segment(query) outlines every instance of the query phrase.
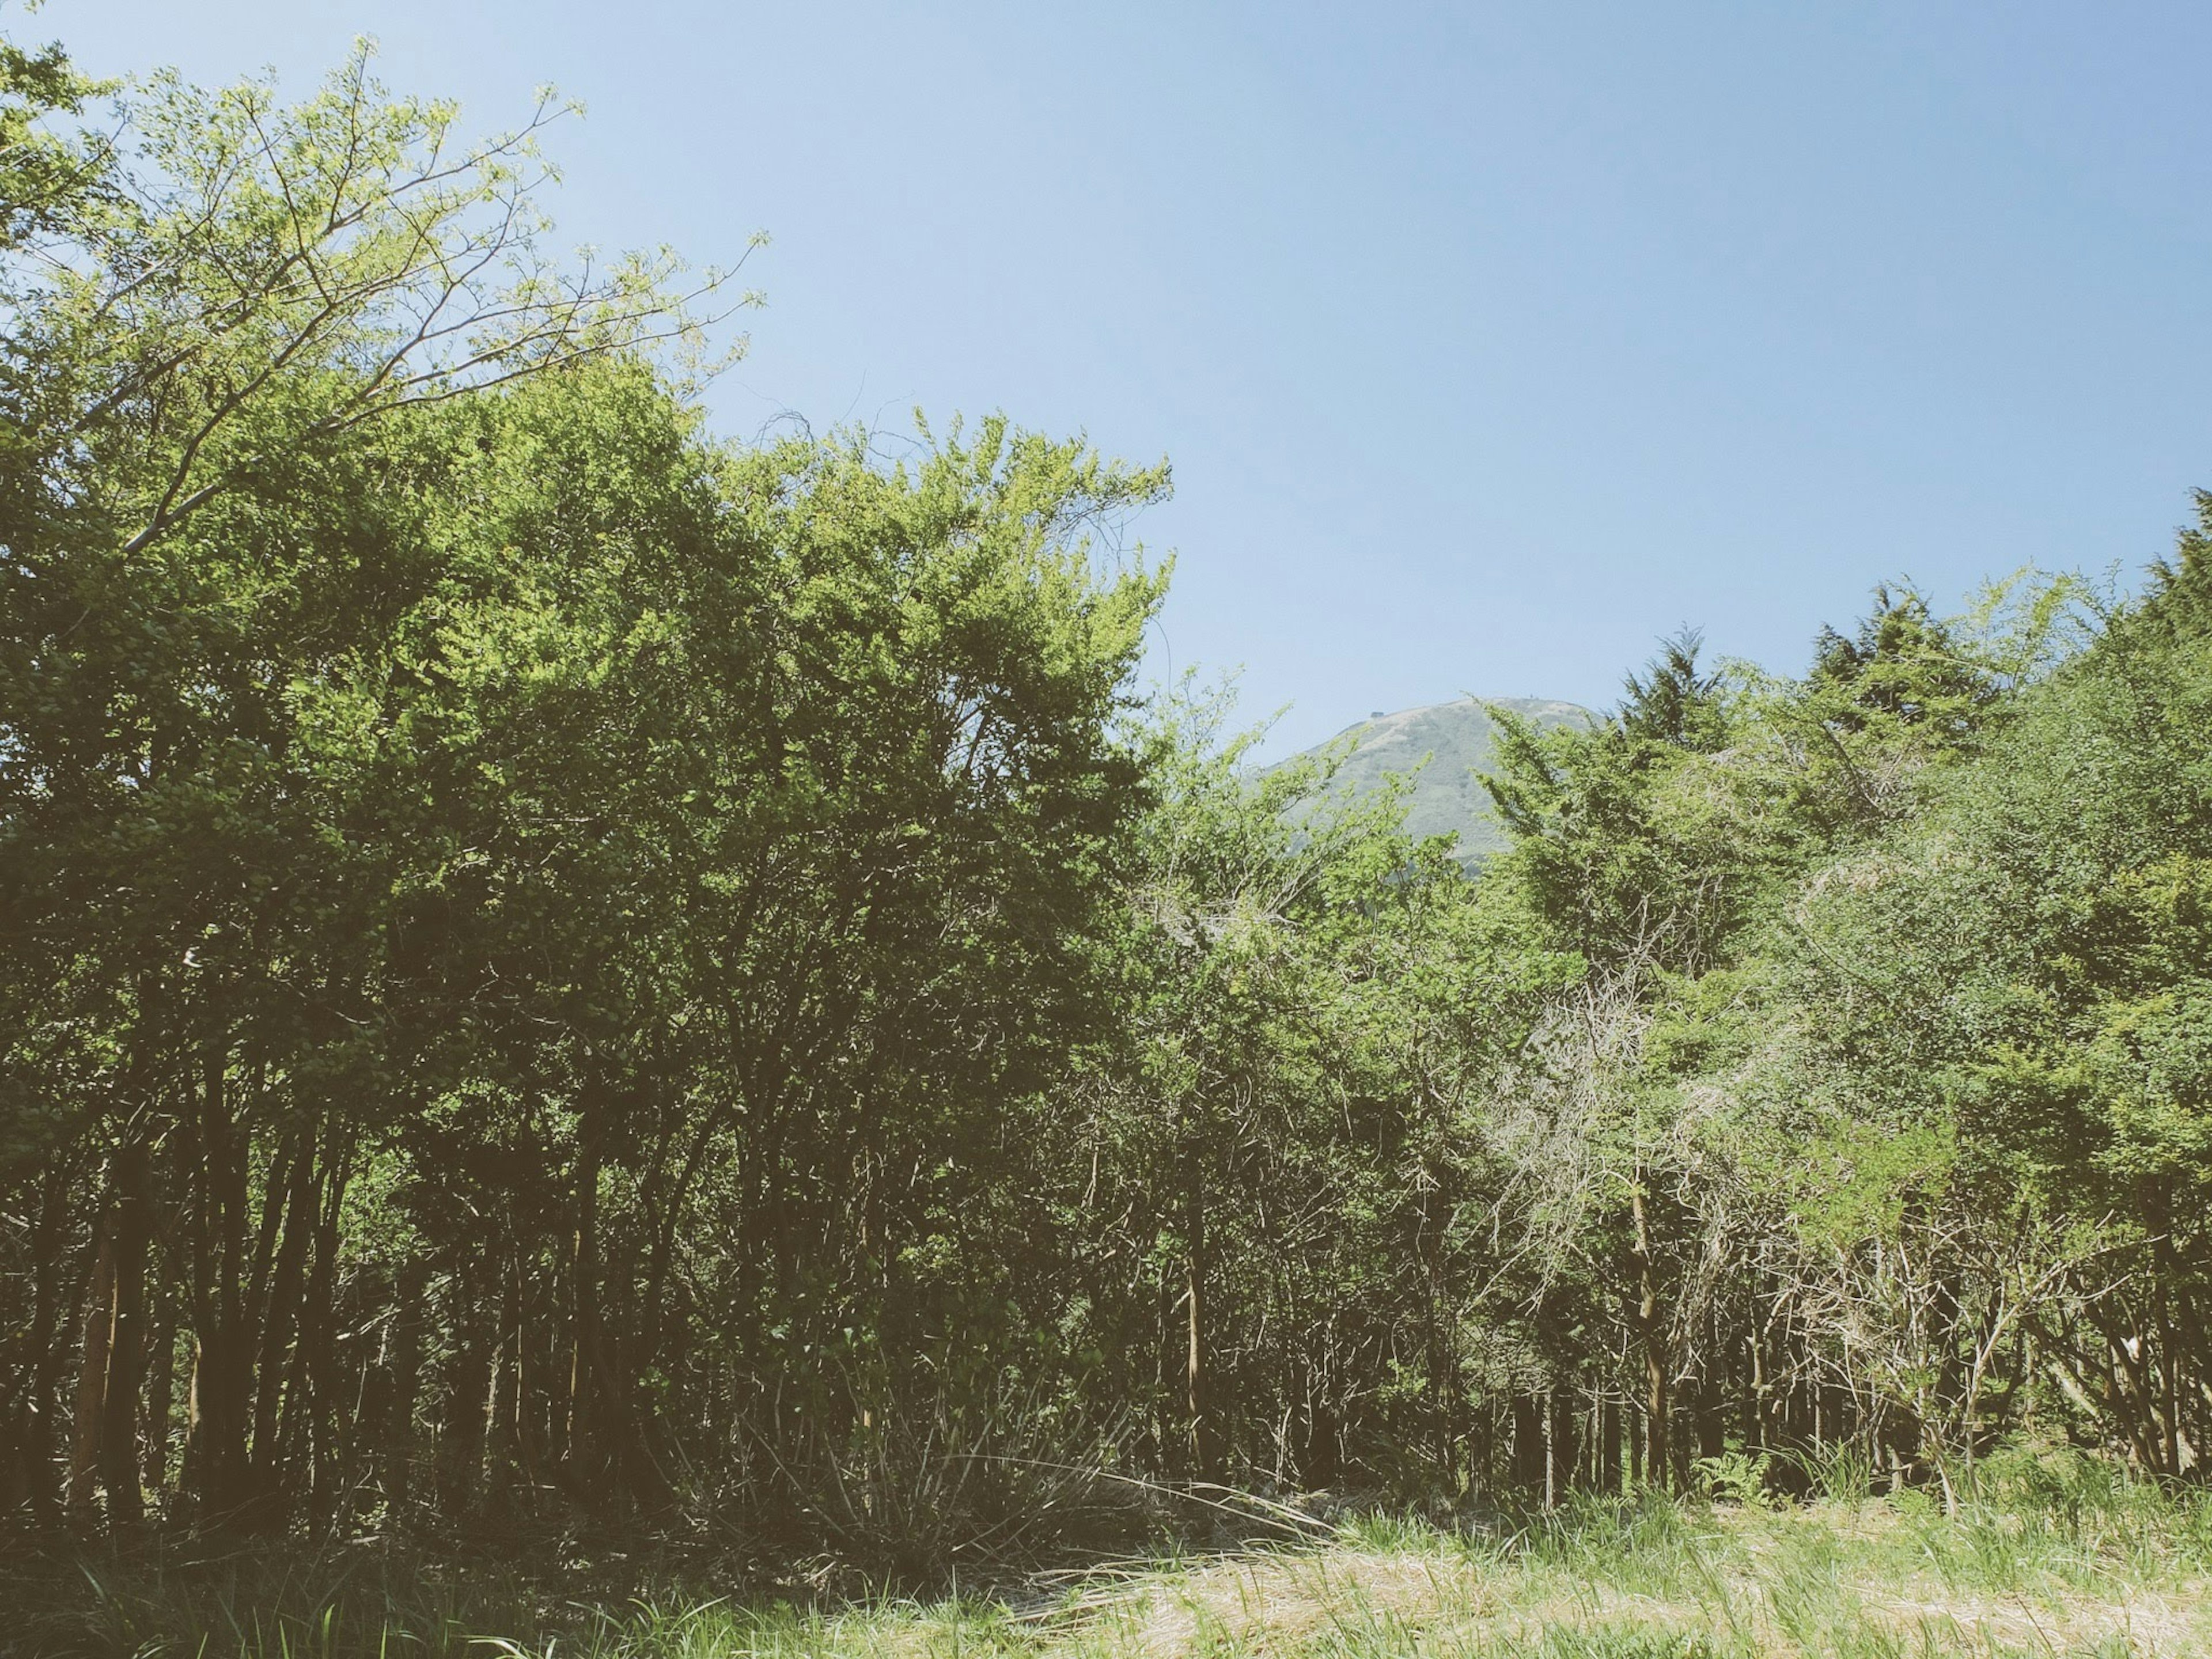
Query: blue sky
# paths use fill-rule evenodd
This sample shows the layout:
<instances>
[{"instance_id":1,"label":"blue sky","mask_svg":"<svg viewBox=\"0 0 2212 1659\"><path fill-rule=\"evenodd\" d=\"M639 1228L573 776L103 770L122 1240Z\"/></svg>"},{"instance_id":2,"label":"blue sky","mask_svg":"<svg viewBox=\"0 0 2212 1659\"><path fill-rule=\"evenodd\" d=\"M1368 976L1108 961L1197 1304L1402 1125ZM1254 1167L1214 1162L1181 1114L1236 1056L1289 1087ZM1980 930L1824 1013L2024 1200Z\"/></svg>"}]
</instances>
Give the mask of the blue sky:
<instances>
[{"instance_id":1,"label":"blue sky","mask_svg":"<svg viewBox=\"0 0 2212 1659\"><path fill-rule=\"evenodd\" d=\"M610 246L669 242L702 263L732 258L757 227L775 240L746 269L770 304L750 319L752 352L711 394L718 427L742 436L793 410L817 427L995 410L1137 459L1172 459L1178 496L1136 527L1180 564L1153 653L1158 668L1241 669L1248 714L1291 704L1269 749L1303 745L1367 714L1473 692L1606 702L1662 631L1694 622L1718 650L1796 669L1822 622L1848 622L1876 580L1907 574L1947 603L2020 563L2134 572L2166 550L2212 464L2212 6L2143 3L1518 3L1478 6L571 4L561 0L53 0L14 31L64 39L97 72L175 64L204 82L267 65L302 94L359 32L376 34L394 88L458 96L483 127L519 118L541 82L586 100L589 118L556 134L563 234Z\"/></svg>"}]
</instances>

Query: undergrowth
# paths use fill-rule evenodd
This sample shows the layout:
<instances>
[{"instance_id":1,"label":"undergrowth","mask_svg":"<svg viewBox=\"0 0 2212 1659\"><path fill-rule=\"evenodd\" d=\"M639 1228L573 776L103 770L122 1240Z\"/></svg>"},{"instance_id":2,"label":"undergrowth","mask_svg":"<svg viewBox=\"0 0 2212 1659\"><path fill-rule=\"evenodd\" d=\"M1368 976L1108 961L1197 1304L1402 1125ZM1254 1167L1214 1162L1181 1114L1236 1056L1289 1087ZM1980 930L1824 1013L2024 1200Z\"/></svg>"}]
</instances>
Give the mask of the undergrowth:
<instances>
[{"instance_id":1,"label":"undergrowth","mask_svg":"<svg viewBox=\"0 0 2212 1659\"><path fill-rule=\"evenodd\" d=\"M0 1565L0 1605L21 1609L0 1632L17 1653L163 1659L725 1659L825 1655L1130 1659L1141 1656L1456 1656L1471 1659L1760 1659L1777 1654L1844 1659L2212 1654L2212 1497L2164 1490L2109 1463L2071 1455L2013 1453L1989 1461L1954 1516L1913 1492L1880 1498L1831 1492L1803 1504L1582 1497L1522 1519L1446 1528L1382 1512L1340 1521L1322 1537L1086 1565L1080 1571L923 1596L747 1594L698 1563L459 1561L368 1544L320 1553L268 1550L216 1555L170 1548Z\"/></svg>"}]
</instances>

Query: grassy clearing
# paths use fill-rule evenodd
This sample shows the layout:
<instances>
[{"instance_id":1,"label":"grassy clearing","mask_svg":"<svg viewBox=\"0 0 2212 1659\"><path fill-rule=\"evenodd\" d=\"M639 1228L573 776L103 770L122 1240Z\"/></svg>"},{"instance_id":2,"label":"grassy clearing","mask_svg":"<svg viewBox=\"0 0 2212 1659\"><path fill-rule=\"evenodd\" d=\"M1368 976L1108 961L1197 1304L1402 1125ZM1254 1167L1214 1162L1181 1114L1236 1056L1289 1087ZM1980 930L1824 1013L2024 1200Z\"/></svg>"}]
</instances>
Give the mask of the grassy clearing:
<instances>
[{"instance_id":1,"label":"grassy clearing","mask_svg":"<svg viewBox=\"0 0 2212 1659\"><path fill-rule=\"evenodd\" d=\"M1776 1655L1904 1659L1910 1656L2212 1656L2212 1498L2170 1497L2086 1461L2017 1458L1995 1467L1959 1517L1946 1517L1918 1496L1778 1507L1583 1501L1516 1530L1453 1531L1372 1518L1312 1544L1093 1567L1076 1577L975 1594L822 1608L676 1593L613 1599L550 1582L383 1561L376 1567L261 1562L85 1576L82 1598L13 1634L36 1653L252 1659L442 1659L467 1654L480 1659L736 1659L736 1656L882 1656L884 1659L1149 1659L1152 1656L1466 1656L1468 1659L1734 1659Z\"/></svg>"}]
</instances>

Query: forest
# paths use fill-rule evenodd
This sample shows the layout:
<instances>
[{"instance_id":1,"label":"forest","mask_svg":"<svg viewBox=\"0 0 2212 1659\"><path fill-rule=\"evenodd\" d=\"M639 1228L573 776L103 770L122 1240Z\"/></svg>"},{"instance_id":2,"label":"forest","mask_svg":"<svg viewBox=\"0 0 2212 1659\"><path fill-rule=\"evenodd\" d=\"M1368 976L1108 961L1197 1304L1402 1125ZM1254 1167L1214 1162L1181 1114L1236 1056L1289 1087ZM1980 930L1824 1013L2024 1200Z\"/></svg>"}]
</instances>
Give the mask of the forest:
<instances>
[{"instance_id":1,"label":"forest","mask_svg":"<svg viewBox=\"0 0 2212 1659\"><path fill-rule=\"evenodd\" d=\"M549 106L507 136L466 140L451 105L386 93L362 53L295 106L264 84L94 86L57 49L5 44L0 73L0 1530L26 1547L107 1538L659 1539L711 1548L763 1571L824 1558L911 1583L1216 1509L1357 1500L1443 1515L1638 1493L1916 1492L1954 1512L2008 1447L2068 1447L2179 1490L2202 1481L2212 1421L2212 509L2136 581L2018 572L1955 617L1899 582L1778 674L1667 637L1591 730L1505 729L1492 794L1511 845L1468 875L1447 839L1402 836L1399 796L1334 790L1329 756L1264 769L1225 690L1147 681L1144 638L1172 573L1130 537L1170 477L991 416L885 445L865 432L732 441L708 429L697 396L749 295L666 256L578 264L550 253Z\"/></svg>"}]
</instances>

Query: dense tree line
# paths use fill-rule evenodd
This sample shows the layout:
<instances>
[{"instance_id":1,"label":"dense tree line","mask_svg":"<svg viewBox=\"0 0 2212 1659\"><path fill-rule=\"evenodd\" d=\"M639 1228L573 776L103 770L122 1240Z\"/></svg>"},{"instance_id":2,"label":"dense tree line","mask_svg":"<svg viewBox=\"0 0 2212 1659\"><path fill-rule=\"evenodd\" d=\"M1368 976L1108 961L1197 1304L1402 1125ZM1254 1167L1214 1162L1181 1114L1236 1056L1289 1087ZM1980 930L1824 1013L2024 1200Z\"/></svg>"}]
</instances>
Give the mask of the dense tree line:
<instances>
[{"instance_id":1,"label":"dense tree line","mask_svg":"<svg viewBox=\"0 0 2212 1659\"><path fill-rule=\"evenodd\" d=\"M1674 642L1601 731L1559 738L1520 732L1497 793L1520 843L1496 872L1586 963L1580 994L1607 996L1614 1059L1585 1041L1571 1064L1610 1072L1599 1114L1628 1201L1617 1209L1623 1336L1641 1358L1645 1477L1682 1480L1694 1461L1750 1448L1832 1447L1894 1479L1930 1479L1949 1492L1981 1449L2021 1430L2110 1445L2161 1476L2199 1475L2212 1395L2197 1320L2208 1263L2202 1218L2212 1103L2203 879L2212 816L2212 637L2203 627L2212 559L2195 531L2140 600L2119 605L2071 581L2008 583L1971 616L1941 623L1913 593L1886 592L1853 635L1825 635L1805 679L1698 673L1692 640Z\"/></svg>"},{"instance_id":2,"label":"dense tree line","mask_svg":"<svg viewBox=\"0 0 2212 1659\"><path fill-rule=\"evenodd\" d=\"M1335 793L1327 759L1260 771L1219 698L1136 690L1164 574L1114 550L1168 477L988 421L882 461L859 438L724 444L702 429L683 370L724 285L654 261L567 271L542 253L536 128L468 149L445 106L388 100L356 60L307 105L149 82L106 128L70 119L100 97L59 52L0 52L0 1510L36 1528L428 1529L579 1517L880 1557L967 1541L1011 1549L1141 1483L1466 1498L1835 1476L1955 1484L1993 1440L2025 1431L2106 1446L2165 1476L2198 1475L2212 1408L2206 1336L2212 1086L2212 514L2136 600L2024 580L1949 622L1899 590L1786 680L1671 642L1594 730L1509 730L1493 793L1516 844L1470 882L1442 843L1400 836L1398 800Z\"/></svg>"}]
</instances>

